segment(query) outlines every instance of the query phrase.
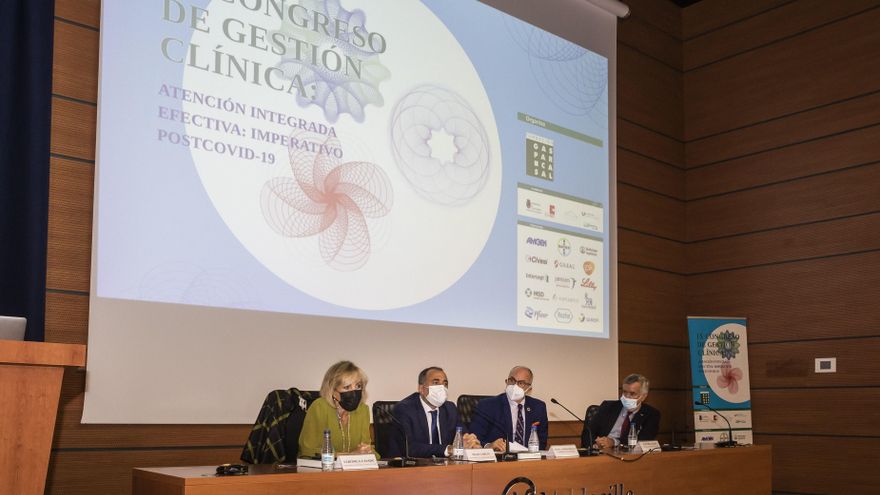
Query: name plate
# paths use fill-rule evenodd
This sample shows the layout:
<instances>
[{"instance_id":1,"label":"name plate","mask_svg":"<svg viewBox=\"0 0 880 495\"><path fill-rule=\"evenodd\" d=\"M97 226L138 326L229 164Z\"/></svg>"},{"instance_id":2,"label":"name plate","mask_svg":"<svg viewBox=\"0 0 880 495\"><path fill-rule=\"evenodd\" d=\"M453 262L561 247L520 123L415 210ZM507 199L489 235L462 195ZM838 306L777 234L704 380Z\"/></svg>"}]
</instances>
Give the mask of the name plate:
<instances>
[{"instance_id":1,"label":"name plate","mask_svg":"<svg viewBox=\"0 0 880 495\"><path fill-rule=\"evenodd\" d=\"M493 449L484 448L480 449L465 449L465 455L464 460L472 462L496 462L495 453Z\"/></svg>"},{"instance_id":2,"label":"name plate","mask_svg":"<svg viewBox=\"0 0 880 495\"><path fill-rule=\"evenodd\" d=\"M520 452L516 454L518 460L542 460L541 452Z\"/></svg>"},{"instance_id":3,"label":"name plate","mask_svg":"<svg viewBox=\"0 0 880 495\"><path fill-rule=\"evenodd\" d=\"M639 449L644 453L651 451L660 451L661 447L658 441L639 441L638 444Z\"/></svg>"},{"instance_id":4,"label":"name plate","mask_svg":"<svg viewBox=\"0 0 880 495\"><path fill-rule=\"evenodd\" d=\"M379 467L376 457L372 454L358 454L356 455L339 455L338 460L343 471L352 471L378 469Z\"/></svg>"},{"instance_id":5,"label":"name plate","mask_svg":"<svg viewBox=\"0 0 880 495\"><path fill-rule=\"evenodd\" d=\"M555 445L550 447L547 454L547 458L575 458L579 457L579 453L576 446L573 444L567 444L563 445Z\"/></svg>"}]
</instances>

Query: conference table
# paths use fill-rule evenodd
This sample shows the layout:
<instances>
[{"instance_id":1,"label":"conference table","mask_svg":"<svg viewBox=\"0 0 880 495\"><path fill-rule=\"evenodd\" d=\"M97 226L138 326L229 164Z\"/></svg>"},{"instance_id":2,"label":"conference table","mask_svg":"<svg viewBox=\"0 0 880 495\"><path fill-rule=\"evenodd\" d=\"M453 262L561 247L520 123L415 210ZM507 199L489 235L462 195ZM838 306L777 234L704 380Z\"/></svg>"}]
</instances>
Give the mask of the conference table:
<instances>
[{"instance_id":1,"label":"conference table","mask_svg":"<svg viewBox=\"0 0 880 495\"><path fill-rule=\"evenodd\" d=\"M565 495L679 495L687 494L714 495L771 494L771 446L743 446L738 448L653 452L643 455L610 453L594 457L487 463L451 463L403 468L381 468L377 470L324 472L306 468L279 468L271 466L251 466L250 472L243 476L215 476L216 466L137 468L133 470L133 495L249 495L312 494L502 494L507 486L518 477L525 477L535 484L538 493ZM521 482L514 485L509 493L525 494L527 485Z\"/></svg>"}]
</instances>

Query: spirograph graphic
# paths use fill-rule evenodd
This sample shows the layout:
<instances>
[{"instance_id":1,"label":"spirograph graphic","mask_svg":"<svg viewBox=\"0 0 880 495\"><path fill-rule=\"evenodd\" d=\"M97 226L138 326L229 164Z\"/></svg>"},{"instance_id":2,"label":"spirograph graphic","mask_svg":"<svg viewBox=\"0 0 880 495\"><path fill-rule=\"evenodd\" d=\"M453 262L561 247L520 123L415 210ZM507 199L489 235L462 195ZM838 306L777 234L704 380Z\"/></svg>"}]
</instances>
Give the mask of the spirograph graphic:
<instances>
[{"instance_id":1,"label":"spirograph graphic","mask_svg":"<svg viewBox=\"0 0 880 495\"><path fill-rule=\"evenodd\" d=\"M464 99L452 91L434 86L426 85L414 89L399 100L392 113L390 133L391 146L397 166L410 184L423 198L442 205L455 206L466 204L482 190L488 179L490 170L489 140L486 131L474 111ZM433 157L429 142L433 132L442 131L452 136L456 151L451 162L445 162Z\"/></svg>"},{"instance_id":2,"label":"spirograph graphic","mask_svg":"<svg viewBox=\"0 0 880 495\"><path fill-rule=\"evenodd\" d=\"M606 93L608 72L607 61L603 57L575 44L530 25L518 21L508 20L506 26L509 34L519 47L528 54L531 72L547 96L562 110L573 115L587 115L599 110L596 105L605 101L603 97ZM607 120L607 115L603 113L597 116Z\"/></svg>"},{"instance_id":3,"label":"spirograph graphic","mask_svg":"<svg viewBox=\"0 0 880 495\"><path fill-rule=\"evenodd\" d=\"M335 123L342 114L349 113L357 123L365 120L365 107L369 104L380 106L384 104L384 99L378 88L379 84L390 77L390 71L380 62L378 54L353 45L351 33L356 27L365 32L366 13L359 9L351 11L342 8L339 0L303 0L298 3L311 12L321 13L329 19L338 19L348 25L348 31L336 38L319 31L294 25L286 16L278 32L306 43L299 47L295 41L287 42L287 53L277 65L289 80L299 75L306 92L313 91L311 96L296 93L297 103L304 108L312 104L321 107L329 123ZM329 50L338 53L341 58L343 70L331 71L320 62L322 53ZM360 77L352 71L346 74L346 56L361 61ZM312 64L312 46L316 49L318 63ZM300 59L295 56L299 51Z\"/></svg>"},{"instance_id":4,"label":"spirograph graphic","mask_svg":"<svg viewBox=\"0 0 880 495\"><path fill-rule=\"evenodd\" d=\"M368 261L372 249L368 220L383 217L390 212L393 202L393 191L389 178L381 168L374 164L360 161L342 162L331 150L343 150L337 137L329 136L321 143L308 140L312 133L301 131L292 135L289 156L293 177L276 177L266 182L261 193L261 204L263 215L270 227L282 236L293 238L318 236L320 256L329 267L341 271L353 271L359 269ZM315 145L297 149L296 143L310 142Z\"/></svg>"}]
</instances>

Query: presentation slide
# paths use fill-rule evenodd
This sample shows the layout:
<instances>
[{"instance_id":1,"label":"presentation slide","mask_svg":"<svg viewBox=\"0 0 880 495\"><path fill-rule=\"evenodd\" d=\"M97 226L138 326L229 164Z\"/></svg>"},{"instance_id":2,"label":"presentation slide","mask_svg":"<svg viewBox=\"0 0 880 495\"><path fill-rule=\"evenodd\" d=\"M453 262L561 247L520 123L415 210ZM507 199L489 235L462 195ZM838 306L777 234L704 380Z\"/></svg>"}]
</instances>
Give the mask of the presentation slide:
<instances>
[{"instance_id":1,"label":"presentation slide","mask_svg":"<svg viewBox=\"0 0 880 495\"><path fill-rule=\"evenodd\" d=\"M240 424L253 422L266 393L277 388L319 389L325 369L340 359L352 360L369 374L368 401L397 400L413 392L419 370L441 365L450 376L450 396L502 394L509 368L523 363L536 372L531 394L548 402L552 396L578 411L617 394L615 147L616 16L584 0L103 0L102 8L93 242L84 423ZM551 407L550 420L571 418Z\"/></svg>"},{"instance_id":2,"label":"presentation slide","mask_svg":"<svg viewBox=\"0 0 880 495\"><path fill-rule=\"evenodd\" d=\"M609 233L608 59L484 4L468 0L224 0L202 1L163 0L146 2L106 1L103 6L96 260L97 297L496 330L602 337L609 336Z\"/></svg>"}]
</instances>

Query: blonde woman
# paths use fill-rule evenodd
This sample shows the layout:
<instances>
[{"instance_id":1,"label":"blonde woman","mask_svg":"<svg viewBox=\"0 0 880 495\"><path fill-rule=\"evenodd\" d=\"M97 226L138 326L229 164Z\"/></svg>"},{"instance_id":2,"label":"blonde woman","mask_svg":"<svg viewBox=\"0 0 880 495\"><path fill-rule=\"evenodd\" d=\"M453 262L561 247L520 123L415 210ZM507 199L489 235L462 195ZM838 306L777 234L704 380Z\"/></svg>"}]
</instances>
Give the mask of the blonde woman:
<instances>
[{"instance_id":1,"label":"blonde woman","mask_svg":"<svg viewBox=\"0 0 880 495\"><path fill-rule=\"evenodd\" d=\"M299 451L301 456L313 456L320 455L324 430L329 429L334 450L337 454L352 453L357 454L376 453L371 445L369 408L366 404L366 387L368 379L364 372L350 361L340 361L329 368L325 374L320 391L320 398L312 403L307 412L299 440Z\"/></svg>"}]
</instances>

